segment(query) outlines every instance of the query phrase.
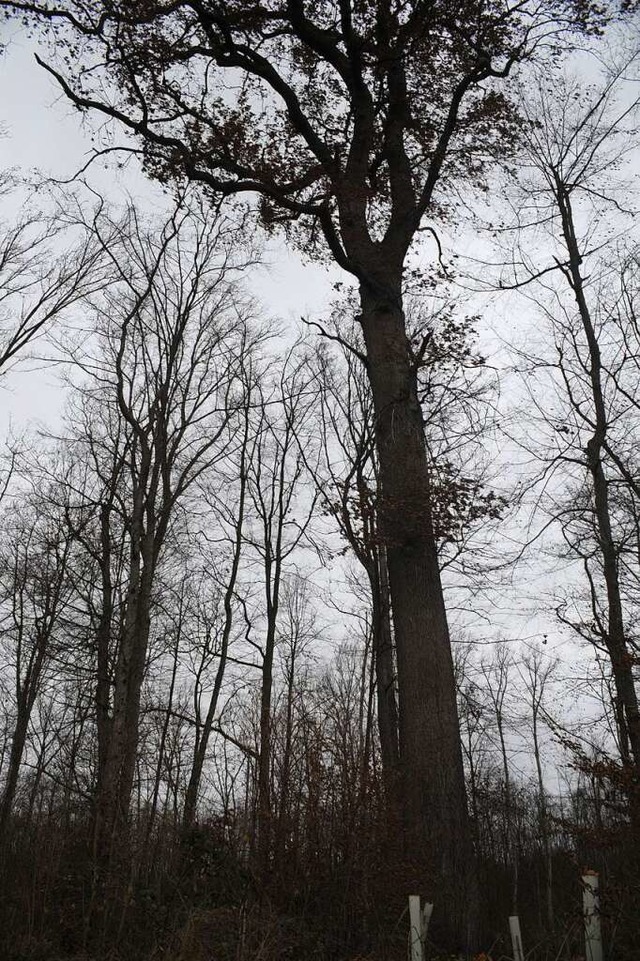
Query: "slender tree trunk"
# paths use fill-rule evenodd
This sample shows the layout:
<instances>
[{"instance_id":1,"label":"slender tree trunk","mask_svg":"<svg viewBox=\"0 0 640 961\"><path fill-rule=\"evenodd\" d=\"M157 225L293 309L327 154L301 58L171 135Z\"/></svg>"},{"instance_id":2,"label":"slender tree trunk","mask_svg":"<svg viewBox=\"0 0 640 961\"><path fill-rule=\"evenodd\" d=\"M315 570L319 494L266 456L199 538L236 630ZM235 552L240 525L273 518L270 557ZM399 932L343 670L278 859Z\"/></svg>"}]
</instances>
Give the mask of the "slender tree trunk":
<instances>
[{"instance_id":1,"label":"slender tree trunk","mask_svg":"<svg viewBox=\"0 0 640 961\"><path fill-rule=\"evenodd\" d=\"M272 828L271 791L271 713L273 682L273 667L277 611L269 603L268 620L262 671L260 711L260 742L258 764L258 817L257 830L258 840L257 849L258 865L264 879L268 871L270 856Z\"/></svg>"},{"instance_id":2,"label":"slender tree trunk","mask_svg":"<svg viewBox=\"0 0 640 961\"><path fill-rule=\"evenodd\" d=\"M24 752L30 716L30 710L26 702L18 705L18 712L11 747L7 775L0 805L0 841L4 840L14 803L22 758Z\"/></svg>"},{"instance_id":3,"label":"slender tree trunk","mask_svg":"<svg viewBox=\"0 0 640 961\"><path fill-rule=\"evenodd\" d=\"M361 322L367 349L368 367L376 418L376 437L381 480L380 525L386 549L397 654L399 717L400 768L407 853L419 868L419 877L412 879L435 904L433 923L434 938L444 945L465 950L476 946L476 886L464 778L452 656L431 513L429 469L422 418L401 303L401 277L385 296L363 284L361 288Z\"/></svg>"},{"instance_id":4,"label":"slender tree trunk","mask_svg":"<svg viewBox=\"0 0 640 961\"><path fill-rule=\"evenodd\" d=\"M595 434L587 446L589 468L592 474L596 515L608 604L608 621L606 642L609 650L618 703L622 704L633 760L636 768L640 771L640 716L637 693L632 671L633 659L627 647L619 582L617 552L612 533L607 482L602 463L602 449Z\"/></svg>"},{"instance_id":5,"label":"slender tree trunk","mask_svg":"<svg viewBox=\"0 0 640 961\"><path fill-rule=\"evenodd\" d=\"M110 518L111 507L110 503L101 504L100 563L101 591L102 604L99 622L97 626L97 645L96 716L98 757L97 773L98 793L103 778L110 733L110 677L109 664L111 637L113 626L113 589L111 571L111 541Z\"/></svg>"},{"instance_id":6,"label":"slender tree trunk","mask_svg":"<svg viewBox=\"0 0 640 961\"><path fill-rule=\"evenodd\" d=\"M597 530L607 597L608 622L605 640L610 658L618 703L622 709L619 713L624 716L634 765L640 772L640 713L633 672L633 659L629 652L626 638L618 570L618 557L612 529L608 482L602 460L608 429L608 420L602 380L602 362L599 344L585 292L585 286L581 271L582 259L575 229L570 194L565 185L558 180L556 187L556 197L561 216L563 234L569 255L569 266L565 274L573 291L588 345L589 357L589 372L594 409L594 424L593 433L587 444L587 466L592 480Z\"/></svg>"},{"instance_id":7,"label":"slender tree trunk","mask_svg":"<svg viewBox=\"0 0 640 961\"><path fill-rule=\"evenodd\" d=\"M231 626L231 616L230 612L226 615L228 619L224 629L221 652L213 688L204 723L196 743L185 798L182 822L184 830L192 827L195 821L199 791L211 733L227 663L228 648Z\"/></svg>"},{"instance_id":8,"label":"slender tree trunk","mask_svg":"<svg viewBox=\"0 0 640 961\"><path fill-rule=\"evenodd\" d=\"M165 764L165 755L166 745L173 709L173 703L178 669L180 645L182 634L182 610L183 598L181 597L179 606L178 621L176 625L176 634L173 655L172 669L165 714L162 726L154 779L154 785L147 826L146 837L146 845L149 845L157 812L163 768Z\"/></svg>"},{"instance_id":9,"label":"slender tree trunk","mask_svg":"<svg viewBox=\"0 0 640 961\"><path fill-rule=\"evenodd\" d=\"M248 413L245 419L243 445L240 464L240 486L237 518L235 524L232 564L224 596L224 623L217 671L205 721L196 742L189 780L186 792L183 815L183 827L188 830L194 823L202 774L219 699L226 670L233 620L233 601L241 557L247 481L246 474L246 463L249 427Z\"/></svg>"},{"instance_id":10,"label":"slender tree trunk","mask_svg":"<svg viewBox=\"0 0 640 961\"><path fill-rule=\"evenodd\" d=\"M35 771L29 797L27 816L27 827L30 828L33 820L34 810L39 793L46 766L46 756L48 729L48 718L45 719L41 733L41 748L38 754Z\"/></svg>"},{"instance_id":11,"label":"slender tree trunk","mask_svg":"<svg viewBox=\"0 0 640 961\"><path fill-rule=\"evenodd\" d=\"M97 746L97 769L95 793L93 805L91 832L93 851L94 870L98 868L101 860L102 834L102 819L104 815L104 806L103 799L106 794L107 761L111 736L110 696L111 692L110 658L113 627L113 588L111 570L111 531L110 520L111 504L108 502L101 505L100 516L100 560L101 598L102 604L96 634L96 665L97 669L95 695Z\"/></svg>"},{"instance_id":12,"label":"slender tree trunk","mask_svg":"<svg viewBox=\"0 0 640 961\"><path fill-rule=\"evenodd\" d=\"M503 768L504 786L505 832L505 857L507 865L511 859L512 872L511 911L513 915L519 915L519 858L516 817L513 807L512 800L511 779L504 730L504 720L501 706L496 702L496 722L500 745Z\"/></svg>"},{"instance_id":13,"label":"slender tree trunk","mask_svg":"<svg viewBox=\"0 0 640 961\"><path fill-rule=\"evenodd\" d=\"M297 662L297 641L295 636L292 640L291 656L286 675L286 694L285 733L282 760L280 784L280 796L278 800L278 817L274 841L274 860L278 871L283 872L287 853L287 844L290 822L290 779L293 739L293 727L295 687Z\"/></svg>"},{"instance_id":14,"label":"slender tree trunk","mask_svg":"<svg viewBox=\"0 0 640 961\"><path fill-rule=\"evenodd\" d=\"M17 690L17 718L12 740L7 776L0 804L0 842L3 841L14 804L22 759L24 752L31 715L40 687L49 637L48 633L36 639L36 649L32 652L22 685L20 686L19 675L21 666L19 661L15 668L18 675Z\"/></svg>"},{"instance_id":15,"label":"slender tree trunk","mask_svg":"<svg viewBox=\"0 0 640 961\"><path fill-rule=\"evenodd\" d=\"M545 890L546 918L549 932L553 931L554 919L553 888L553 865L549 837L547 803L542 766L538 733L538 711L534 704L532 719L533 747L537 774L539 798L538 807L540 834L542 844L545 872Z\"/></svg>"},{"instance_id":16,"label":"slender tree trunk","mask_svg":"<svg viewBox=\"0 0 640 961\"><path fill-rule=\"evenodd\" d=\"M469 773L468 791L472 825L471 827L474 845L477 849L479 839L480 823L478 800L478 778L473 746L473 736L475 729L472 725L476 719L473 714L472 706L469 702L466 712L463 739L463 750L467 760Z\"/></svg>"}]
</instances>

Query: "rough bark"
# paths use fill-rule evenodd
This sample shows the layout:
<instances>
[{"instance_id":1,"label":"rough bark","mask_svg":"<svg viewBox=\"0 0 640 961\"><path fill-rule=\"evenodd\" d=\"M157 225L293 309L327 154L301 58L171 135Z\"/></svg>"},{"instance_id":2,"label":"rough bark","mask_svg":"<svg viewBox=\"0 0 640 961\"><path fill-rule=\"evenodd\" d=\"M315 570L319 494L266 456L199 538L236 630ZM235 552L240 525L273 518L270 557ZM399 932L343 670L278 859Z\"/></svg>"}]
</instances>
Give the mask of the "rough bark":
<instances>
[{"instance_id":1,"label":"rough bark","mask_svg":"<svg viewBox=\"0 0 640 961\"><path fill-rule=\"evenodd\" d=\"M125 622L116 664L113 701L113 712L110 724L110 733L97 801L95 849L99 863L115 866L118 852L126 849L126 832L129 815L129 805L134 782L139 734L140 699L146 661L149 634L152 574L148 561L141 571L139 557L134 557L127 593Z\"/></svg>"},{"instance_id":2,"label":"rough bark","mask_svg":"<svg viewBox=\"0 0 640 961\"><path fill-rule=\"evenodd\" d=\"M379 524L386 549L397 655L399 715L400 772L407 857L413 860L422 893L435 902L433 933L435 941L465 949L475 946L475 890L473 858L467 810L452 655L431 514L429 468L416 376L406 335L399 277L385 284L386 294L363 283L361 290L361 322L367 349L368 368L375 410L381 488Z\"/></svg>"},{"instance_id":3,"label":"rough bark","mask_svg":"<svg viewBox=\"0 0 640 961\"><path fill-rule=\"evenodd\" d=\"M388 787L393 793L399 762L398 725L398 715L394 655L394 643L392 627L386 552L382 546L376 553L375 564L371 564L368 569L372 602L372 631L374 663L375 667L377 716L383 774Z\"/></svg>"}]
</instances>

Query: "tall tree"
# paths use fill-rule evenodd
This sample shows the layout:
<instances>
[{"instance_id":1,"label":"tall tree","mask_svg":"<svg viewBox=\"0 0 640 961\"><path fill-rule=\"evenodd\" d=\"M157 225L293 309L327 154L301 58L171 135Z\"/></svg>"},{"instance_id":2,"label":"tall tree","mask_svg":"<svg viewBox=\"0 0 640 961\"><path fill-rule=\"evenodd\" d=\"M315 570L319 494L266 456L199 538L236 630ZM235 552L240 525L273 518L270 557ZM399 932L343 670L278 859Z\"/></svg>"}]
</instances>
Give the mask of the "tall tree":
<instances>
[{"instance_id":1,"label":"tall tree","mask_svg":"<svg viewBox=\"0 0 640 961\"><path fill-rule=\"evenodd\" d=\"M529 700L528 709L537 779L538 797L538 819L540 840L544 862L546 926L549 931L553 931L554 917L553 867L553 857L547 791L545 784L541 746L541 724L545 718L545 700L558 664L557 658L545 659L541 648L535 648L523 658L522 667L519 672L525 684L526 693Z\"/></svg>"},{"instance_id":2,"label":"tall tree","mask_svg":"<svg viewBox=\"0 0 640 961\"><path fill-rule=\"evenodd\" d=\"M220 519L221 527L226 531L230 546L229 563L218 587L221 597L222 610L217 617L207 617L206 609L201 611L205 630L194 686L195 730L194 754L185 797L183 820L186 829L194 823L201 780L226 671L234 621L236 592L242 554L249 467L252 449L256 441L251 439L251 420L252 396L254 388L252 366L248 357L242 375L245 380L245 402L237 421L238 442L228 469L227 489L232 491L230 499L215 492L205 491L205 499ZM204 690L214 655L218 661L206 711L202 707ZM205 600L201 608L207 608Z\"/></svg>"},{"instance_id":3,"label":"tall tree","mask_svg":"<svg viewBox=\"0 0 640 961\"><path fill-rule=\"evenodd\" d=\"M390 795L394 794L399 759L395 656L386 553L377 528L377 507L378 484L374 443L374 422L369 385L358 347L341 337L342 349L337 358L325 349L318 350L314 364L319 391L319 407L317 416L321 438L322 462L320 473L314 476L325 509L333 515L341 533L365 571L370 593L371 633L376 679L377 718L383 771Z\"/></svg>"},{"instance_id":4,"label":"tall tree","mask_svg":"<svg viewBox=\"0 0 640 961\"><path fill-rule=\"evenodd\" d=\"M505 703L509 690L509 675L514 664L508 649L502 641L495 650L491 663L484 662L481 667L486 687L488 701L494 713L496 730L500 747L504 792L504 822L503 826L505 858L511 869L511 914L519 915L518 901L519 889L519 857L517 827L514 811L512 778L506 737L507 731L507 719L505 715Z\"/></svg>"},{"instance_id":5,"label":"tall tree","mask_svg":"<svg viewBox=\"0 0 640 961\"><path fill-rule=\"evenodd\" d=\"M253 641L259 652L261 671L257 784L257 864L266 876L271 855L273 838L273 800L271 795L272 731L276 644L278 640L281 594L288 563L306 535L316 502L316 495L305 502L300 498L305 464L298 444L300 425L310 407L307 365L297 363L293 352L285 361L276 382L256 390L258 410L255 427L256 438L247 467L247 490L255 517L245 536L259 560L258 580L260 584L264 617L257 620L264 635Z\"/></svg>"},{"instance_id":6,"label":"tall tree","mask_svg":"<svg viewBox=\"0 0 640 961\"><path fill-rule=\"evenodd\" d=\"M622 760L640 770L640 711L634 671L635 642L630 627L632 605L625 605L624 580L637 578L637 555L627 546L635 526L633 505L638 503L636 444L639 402L637 387L637 343L633 320L637 278L632 257L609 244L611 217L632 219L626 205L628 183L621 193L621 172L632 143L637 144L638 97L622 89L638 76L639 59L637 51L605 69L598 81L585 88L580 76L558 75L551 90L549 76L540 76L531 89L524 108L528 129L522 187L527 198L528 235L540 228L554 252L553 259L536 263L530 252L520 257L515 274L503 284L529 288L535 283L539 302L548 319L553 348L534 361L535 368L552 372L545 399L538 404L551 436L544 474L562 469L571 492L568 506L565 488L553 507L571 556L579 558L587 579L590 615L573 617L565 605L558 606L560 617L607 654L612 672ZM544 285L555 299L552 307L544 297Z\"/></svg>"},{"instance_id":7,"label":"tall tree","mask_svg":"<svg viewBox=\"0 0 640 961\"><path fill-rule=\"evenodd\" d=\"M311 6L300 0L257 5L251 0L218 3L213 0L110 0L68 1L55 8L46 3L2 0L2 7L53 23L61 47L74 63L73 77L47 66L76 106L113 117L138 139L147 171L164 181L187 179L218 195L258 193L263 223L272 228L280 224L313 255L324 251L357 281L375 416L375 431L380 473L380 529L385 542L397 650L400 765L407 851L417 863L420 887L437 903L433 929L443 943L455 948L474 942L476 904L451 651L432 520L430 475L415 373L420 361L407 336L403 307L403 273L407 255L425 217L437 218L453 200L461 181L481 179L490 158L503 151L512 131L512 113L498 86L517 63L561 30L590 22L597 8L586 0L525 1L509 7L468 0L461 6L392 0L324 0Z\"/></svg>"},{"instance_id":8,"label":"tall tree","mask_svg":"<svg viewBox=\"0 0 640 961\"><path fill-rule=\"evenodd\" d=\"M12 811L32 713L49 664L56 654L56 641L60 631L60 623L71 596L67 568L72 547L72 537L63 520L51 511L45 492L40 497L32 496L20 512L13 506L11 523L3 517L7 540L0 562L0 577L2 608L0 632L14 674L14 722L7 774L0 800L0 841L4 840L8 822Z\"/></svg>"},{"instance_id":9,"label":"tall tree","mask_svg":"<svg viewBox=\"0 0 640 961\"><path fill-rule=\"evenodd\" d=\"M382 763L390 793L394 793L399 759L394 627L392 623L386 550L379 519L380 480L375 447L375 417L361 334L354 325L347 329L343 318L349 307L340 305L334 315L335 327L330 331L317 324L325 339L318 348L313 364L319 389L317 420L322 441L321 471L314 476L325 509L335 517L339 530L365 571L370 594L372 643L376 680L377 710ZM441 566L454 565L462 557L469 558L468 537L473 530L498 517L505 502L484 484L484 467L474 453L487 437L487 414L490 386L484 374L484 359L473 348L473 325L468 317L458 318L449 283L437 276L438 293L426 307L414 296L409 309L410 339L423 356L417 379L430 461L431 511Z\"/></svg>"},{"instance_id":10,"label":"tall tree","mask_svg":"<svg viewBox=\"0 0 640 961\"><path fill-rule=\"evenodd\" d=\"M99 761L96 792L95 843L98 863L111 867L114 853L122 854L137 763L142 689L147 662L157 574L179 508L199 477L235 443L235 415L244 405L243 361L248 340L245 309L234 289L234 261L226 225L213 219L206 223L180 202L160 232L142 223L134 210L129 210L114 236L113 223L105 213L108 243L101 232L101 220L94 225L116 277L107 294L91 306L97 334L87 350L73 355L90 375L78 389L81 400L74 446L93 463L100 513L92 549L100 569L101 613L98 624L96 705ZM120 552L122 601L120 614L115 606L114 557L116 544Z\"/></svg>"}]
</instances>

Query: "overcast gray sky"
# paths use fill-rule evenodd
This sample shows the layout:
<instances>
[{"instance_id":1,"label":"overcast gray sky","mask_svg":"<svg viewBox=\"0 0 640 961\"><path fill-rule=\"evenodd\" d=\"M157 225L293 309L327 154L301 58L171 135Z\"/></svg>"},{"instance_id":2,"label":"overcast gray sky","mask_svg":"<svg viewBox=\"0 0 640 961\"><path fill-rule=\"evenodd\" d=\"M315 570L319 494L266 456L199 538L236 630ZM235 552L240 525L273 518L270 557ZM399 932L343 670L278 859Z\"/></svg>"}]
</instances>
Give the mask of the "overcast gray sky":
<instances>
[{"instance_id":1,"label":"overcast gray sky","mask_svg":"<svg viewBox=\"0 0 640 961\"><path fill-rule=\"evenodd\" d=\"M74 111L57 89L54 81L34 60L35 45L19 31L8 29L0 24L0 37L7 45L0 59L0 128L5 134L0 140L0 169L15 168L25 177L45 175L60 180L68 179L85 164L91 153L95 121ZM301 316L317 318L331 297L333 281L344 278L340 271L303 261L295 252L288 251L282 241L272 240L267 244L264 255L265 268L252 274L250 288L270 316L286 321L288 328L298 324ZM35 374L32 364L24 360L4 380L0 389L0 431L5 434L9 423L16 429L38 420L50 421L63 401L55 370L39 368ZM132 163L124 171L93 165L89 175L90 182L116 203L123 202L128 195L148 210L161 212L168 201L159 187L148 180ZM10 198L0 203L0 221L12 219L19 211Z\"/></svg>"}]
</instances>

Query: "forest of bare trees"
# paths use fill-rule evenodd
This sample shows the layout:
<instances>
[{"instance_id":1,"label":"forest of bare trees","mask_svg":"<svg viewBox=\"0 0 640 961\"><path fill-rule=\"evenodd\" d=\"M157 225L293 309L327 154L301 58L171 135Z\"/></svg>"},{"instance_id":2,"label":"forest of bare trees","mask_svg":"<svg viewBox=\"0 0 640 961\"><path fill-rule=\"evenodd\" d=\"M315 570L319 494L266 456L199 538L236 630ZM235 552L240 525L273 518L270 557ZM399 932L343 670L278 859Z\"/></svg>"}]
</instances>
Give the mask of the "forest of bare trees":
<instances>
[{"instance_id":1,"label":"forest of bare trees","mask_svg":"<svg viewBox=\"0 0 640 961\"><path fill-rule=\"evenodd\" d=\"M0 957L15 961L396 961L408 958L408 895L433 903L425 958L603 961L584 936L582 874L599 872L605 961L634 961L640 936L640 461L640 247L636 174L640 152L640 31L634 7L561 0L514 4L268 0L65 0L59 4L0 0L7 36L24 35L64 99L100 126L86 164L64 183L10 169L0 173L0 392L55 371L63 411L43 424L6 428L0 464ZM268 238L335 273L333 299L293 325L254 293ZM133 199L104 179L127 162L163 185L164 206ZM520 918L524 956L509 938L509 918Z\"/></svg>"}]
</instances>

